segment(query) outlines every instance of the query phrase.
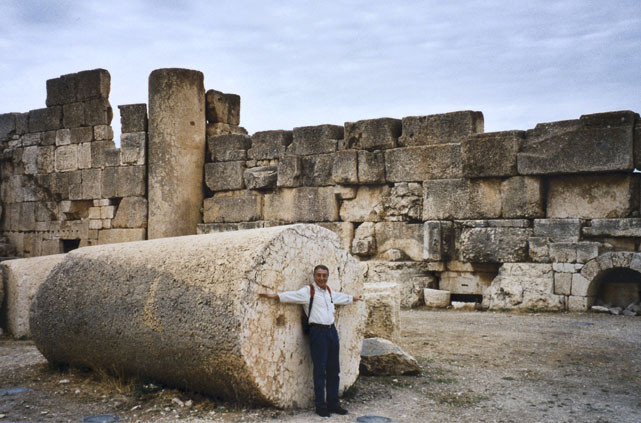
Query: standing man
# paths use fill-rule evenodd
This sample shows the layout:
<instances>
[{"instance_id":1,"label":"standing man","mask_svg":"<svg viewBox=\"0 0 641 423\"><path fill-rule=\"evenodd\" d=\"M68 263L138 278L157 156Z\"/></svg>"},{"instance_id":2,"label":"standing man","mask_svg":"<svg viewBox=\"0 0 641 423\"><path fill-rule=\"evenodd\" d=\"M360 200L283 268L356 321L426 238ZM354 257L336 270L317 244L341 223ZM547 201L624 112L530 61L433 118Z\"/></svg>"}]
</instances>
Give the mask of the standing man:
<instances>
[{"instance_id":1,"label":"standing man","mask_svg":"<svg viewBox=\"0 0 641 423\"><path fill-rule=\"evenodd\" d=\"M309 337L312 360L314 369L313 373L316 413L323 417L329 417L331 413L344 415L349 412L340 406L338 397L339 385L339 341L337 332L334 322L334 305L348 305L361 300L361 298L338 292L332 292L327 285L330 270L322 264L316 266L313 271L314 298L311 309L308 311L311 294L311 290L309 284L296 291L290 291L274 294L260 293L259 296L272 299L277 299L283 303L302 304L309 319L310 328Z\"/></svg>"}]
</instances>

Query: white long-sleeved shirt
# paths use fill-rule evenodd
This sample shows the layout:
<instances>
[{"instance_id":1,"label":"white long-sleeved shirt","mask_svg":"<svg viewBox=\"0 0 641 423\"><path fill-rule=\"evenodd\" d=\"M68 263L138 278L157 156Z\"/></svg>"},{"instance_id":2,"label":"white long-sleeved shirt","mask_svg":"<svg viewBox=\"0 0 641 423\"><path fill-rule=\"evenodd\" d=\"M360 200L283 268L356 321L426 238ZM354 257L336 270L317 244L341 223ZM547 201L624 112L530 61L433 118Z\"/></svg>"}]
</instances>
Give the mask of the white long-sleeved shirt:
<instances>
[{"instance_id":1,"label":"white long-sleeved shirt","mask_svg":"<svg viewBox=\"0 0 641 423\"><path fill-rule=\"evenodd\" d=\"M298 290L278 293L279 301L285 303L301 304L304 308L305 312L309 317L309 322L324 325L332 325L334 322L334 305L348 305L353 303L353 296L339 292L332 291L331 298L327 289L322 289L314 282L315 293L311 313L309 316L310 289L309 284Z\"/></svg>"}]
</instances>

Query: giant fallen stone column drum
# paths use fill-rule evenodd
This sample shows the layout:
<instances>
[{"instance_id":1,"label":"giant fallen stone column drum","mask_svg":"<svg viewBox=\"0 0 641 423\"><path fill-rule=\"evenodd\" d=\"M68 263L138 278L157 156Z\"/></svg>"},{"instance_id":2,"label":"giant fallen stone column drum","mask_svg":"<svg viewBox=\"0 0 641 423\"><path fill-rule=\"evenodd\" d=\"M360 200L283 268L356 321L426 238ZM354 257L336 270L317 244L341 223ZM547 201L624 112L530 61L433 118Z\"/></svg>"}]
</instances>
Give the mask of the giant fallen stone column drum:
<instances>
[{"instance_id":1,"label":"giant fallen stone column drum","mask_svg":"<svg viewBox=\"0 0 641 423\"><path fill-rule=\"evenodd\" d=\"M185 69L156 69L149 75L149 123L148 180L149 194L148 239L195 234L198 223L202 222L200 210L203 202L203 172L205 157L206 136L204 76L201 72Z\"/></svg>"},{"instance_id":2,"label":"giant fallen stone column drum","mask_svg":"<svg viewBox=\"0 0 641 423\"><path fill-rule=\"evenodd\" d=\"M224 397L244 403L271 404L280 407L303 407L313 404L312 366L308 344L300 325L301 307L259 297L257 293L293 290L311 282L313 266L322 262L330 268L329 284L333 290L358 295L363 292L358 262L343 249L338 238L333 232L315 225L293 225L261 229L182 237L82 248L71 252L48 276L32 305L30 319L32 336L38 348L50 362L84 366L150 378L170 385ZM352 385L357 376L366 313L364 301L347 306L337 306L337 324L341 345L341 391Z\"/></svg>"}]
</instances>

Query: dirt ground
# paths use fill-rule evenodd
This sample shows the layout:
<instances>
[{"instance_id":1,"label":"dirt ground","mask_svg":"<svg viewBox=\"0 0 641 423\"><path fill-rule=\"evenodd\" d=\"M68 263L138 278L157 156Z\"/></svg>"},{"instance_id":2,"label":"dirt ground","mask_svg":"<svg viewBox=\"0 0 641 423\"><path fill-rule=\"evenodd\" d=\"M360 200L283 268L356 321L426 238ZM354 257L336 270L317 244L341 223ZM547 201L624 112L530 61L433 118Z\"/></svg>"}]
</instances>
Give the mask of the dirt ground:
<instances>
[{"instance_id":1,"label":"dirt ground","mask_svg":"<svg viewBox=\"0 0 641 423\"><path fill-rule=\"evenodd\" d=\"M389 377L360 377L343 399L343 405L351 411L347 416L331 416L332 421L355 421L359 416L372 415L388 417L394 422L641 422L641 318L592 314L521 314L507 313L410 310L401 313L403 331L400 345L417 359L425 371L419 376ZM130 422L284 421L289 422L328 421L313 414L312 409L285 411L269 408L249 408L195 394L76 369L59 369L50 367L30 341L14 341L2 336L0 340L0 422L78 422L89 416L111 414ZM8 394L1 389L27 387L33 391Z\"/></svg>"}]
</instances>

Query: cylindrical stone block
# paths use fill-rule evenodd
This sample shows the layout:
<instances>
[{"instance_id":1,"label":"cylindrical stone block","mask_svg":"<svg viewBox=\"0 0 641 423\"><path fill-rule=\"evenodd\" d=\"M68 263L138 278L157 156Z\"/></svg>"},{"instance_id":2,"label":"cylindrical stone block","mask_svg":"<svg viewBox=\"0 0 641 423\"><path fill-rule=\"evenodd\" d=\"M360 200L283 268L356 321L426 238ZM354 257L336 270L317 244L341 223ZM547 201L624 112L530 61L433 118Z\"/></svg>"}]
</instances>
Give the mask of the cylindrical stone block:
<instances>
[{"instance_id":1,"label":"cylindrical stone block","mask_svg":"<svg viewBox=\"0 0 641 423\"><path fill-rule=\"evenodd\" d=\"M73 251L49 274L32 305L30 318L32 336L38 348L50 362L83 366L150 378L169 385L223 397L245 403L270 404L280 407L303 407L313 404L312 366L307 337L303 334L300 321L301 307L259 297L257 293L295 290L311 282L313 266L322 263L329 267L331 290L358 295L362 289L361 273L357 261L342 248L337 234L315 225L295 225L269 228L172 238L81 248ZM357 377L366 313L364 301L337 307L336 321L340 339L341 391L351 386Z\"/></svg>"},{"instance_id":2,"label":"cylindrical stone block","mask_svg":"<svg viewBox=\"0 0 641 423\"><path fill-rule=\"evenodd\" d=\"M206 150L205 94L203 76L201 72L191 70L171 68L154 70L149 77L149 116L148 129L149 137L148 160L148 197L149 201L148 224L148 239L195 234L197 225L202 222L201 211L203 200L203 173Z\"/></svg>"}]
</instances>

